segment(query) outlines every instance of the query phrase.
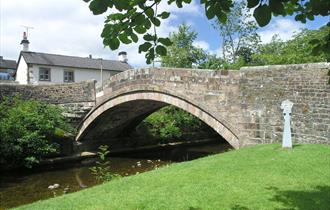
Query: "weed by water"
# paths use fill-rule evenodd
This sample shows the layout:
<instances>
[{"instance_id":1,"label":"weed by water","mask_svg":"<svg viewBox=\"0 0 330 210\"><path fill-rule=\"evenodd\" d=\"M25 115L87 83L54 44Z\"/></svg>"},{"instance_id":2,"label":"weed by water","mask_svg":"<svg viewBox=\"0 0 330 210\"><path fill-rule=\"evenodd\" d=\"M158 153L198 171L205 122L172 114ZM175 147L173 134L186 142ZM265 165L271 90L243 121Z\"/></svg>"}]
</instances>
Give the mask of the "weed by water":
<instances>
[{"instance_id":1,"label":"weed by water","mask_svg":"<svg viewBox=\"0 0 330 210\"><path fill-rule=\"evenodd\" d=\"M110 153L110 152L107 145L102 145L99 147L99 151L97 152L99 161L96 161L96 166L91 167L89 168L91 172L99 182L107 182L119 177L121 176L112 172L111 173L110 165L110 161L108 161L106 156Z\"/></svg>"}]
</instances>

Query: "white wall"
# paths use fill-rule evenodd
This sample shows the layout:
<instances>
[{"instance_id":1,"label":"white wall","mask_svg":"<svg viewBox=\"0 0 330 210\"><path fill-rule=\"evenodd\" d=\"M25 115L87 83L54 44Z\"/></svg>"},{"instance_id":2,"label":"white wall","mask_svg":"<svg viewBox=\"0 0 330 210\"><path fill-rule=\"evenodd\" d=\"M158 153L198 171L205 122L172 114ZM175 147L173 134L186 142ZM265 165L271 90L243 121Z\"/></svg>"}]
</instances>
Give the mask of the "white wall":
<instances>
[{"instance_id":1,"label":"white wall","mask_svg":"<svg viewBox=\"0 0 330 210\"><path fill-rule=\"evenodd\" d=\"M64 83L64 71L66 70L73 71L74 73L74 82L78 82L82 81L95 79L99 83L101 77L100 72L100 70L83 69L79 69L62 67L54 67L39 65L33 65L29 70L33 72L30 78L31 85L32 84L39 84L60 83ZM41 67L50 68L51 76L50 75L51 81L39 81L39 68ZM103 70L103 80L106 80L111 76L119 72L113 71Z\"/></svg>"},{"instance_id":2,"label":"white wall","mask_svg":"<svg viewBox=\"0 0 330 210\"><path fill-rule=\"evenodd\" d=\"M28 66L23 57L20 58L22 59L20 59L16 73L16 81L20 84L27 84L27 76Z\"/></svg>"}]
</instances>

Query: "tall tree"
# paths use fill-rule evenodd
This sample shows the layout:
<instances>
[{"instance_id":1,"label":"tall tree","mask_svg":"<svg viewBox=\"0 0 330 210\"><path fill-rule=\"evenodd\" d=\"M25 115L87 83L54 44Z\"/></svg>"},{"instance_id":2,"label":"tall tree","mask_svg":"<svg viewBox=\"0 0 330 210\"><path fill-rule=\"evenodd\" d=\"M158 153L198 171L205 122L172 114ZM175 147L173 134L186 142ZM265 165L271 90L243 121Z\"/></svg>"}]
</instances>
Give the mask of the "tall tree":
<instances>
[{"instance_id":1,"label":"tall tree","mask_svg":"<svg viewBox=\"0 0 330 210\"><path fill-rule=\"evenodd\" d=\"M260 42L260 38L256 31L257 27L256 21L252 20L252 16L246 8L246 4L244 2L236 3L227 17L228 18L226 23L222 23L218 20L216 20L214 27L218 29L222 40L222 55L224 60L230 63L235 63L239 57L239 56L243 56L247 62L251 59L249 58L253 52L256 45Z\"/></svg>"},{"instance_id":2,"label":"tall tree","mask_svg":"<svg viewBox=\"0 0 330 210\"><path fill-rule=\"evenodd\" d=\"M167 56L161 56L161 65L164 67L189 68L192 68L193 66L197 66L201 63L206 59L206 53L200 48L193 46L193 43L197 37L197 33L191 29L189 25L183 24L178 27L178 32L174 32L169 35L169 38L172 43L172 45L167 48Z\"/></svg>"},{"instance_id":3,"label":"tall tree","mask_svg":"<svg viewBox=\"0 0 330 210\"><path fill-rule=\"evenodd\" d=\"M296 33L291 40L285 41L281 40L277 35L272 38L271 42L266 44L260 45L257 53L253 55L253 59L252 63L255 65L285 64L305 63L312 62L325 62L330 60L330 53L324 52L313 53L313 40L319 39L329 33L329 29L326 25L317 30L313 30L303 29Z\"/></svg>"},{"instance_id":4,"label":"tall tree","mask_svg":"<svg viewBox=\"0 0 330 210\"><path fill-rule=\"evenodd\" d=\"M164 11L158 13L158 6L160 2L165 0L84 0L86 2L90 2L89 7L93 14L97 15L105 13L109 8L113 12L107 16L102 34L103 42L105 46L109 46L113 50L119 49L120 43L127 44L139 41L137 34L144 34L143 38L145 42L139 46L139 53L146 52L146 62L150 64L157 54L161 56L166 55L166 46L169 46L171 43L167 37L157 37L156 27L160 26L162 20L169 17L171 13ZM319 15L326 16L330 15L330 0L264 0L246 0L248 8L254 8L253 15L259 26L263 27L269 23L273 15L280 15L284 16L289 15L295 15L295 20L305 23L307 19L314 20L314 17ZM200 0L201 4L205 7L205 13L208 19L216 18L222 23L226 23L228 14L233 6L233 0ZM316 51L329 51L330 47L330 33L328 35L314 41ZM190 4L193 0L166 0L167 4L176 4L178 8L182 8L184 3ZM155 34L148 34L147 30L153 28ZM327 24L330 26L330 22Z\"/></svg>"},{"instance_id":5,"label":"tall tree","mask_svg":"<svg viewBox=\"0 0 330 210\"><path fill-rule=\"evenodd\" d=\"M198 68L203 69L209 69L216 70L223 69L225 64L225 62L224 60L220 58L215 55L211 54L207 54L205 60L199 64Z\"/></svg>"}]
</instances>

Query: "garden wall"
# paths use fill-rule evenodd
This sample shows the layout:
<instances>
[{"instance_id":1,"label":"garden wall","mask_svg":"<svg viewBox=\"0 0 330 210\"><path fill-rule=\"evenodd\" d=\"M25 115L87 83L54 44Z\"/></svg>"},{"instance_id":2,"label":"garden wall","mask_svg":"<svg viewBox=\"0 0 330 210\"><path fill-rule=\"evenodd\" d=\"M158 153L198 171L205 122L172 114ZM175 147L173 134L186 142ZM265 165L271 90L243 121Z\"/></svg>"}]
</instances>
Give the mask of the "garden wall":
<instances>
[{"instance_id":1,"label":"garden wall","mask_svg":"<svg viewBox=\"0 0 330 210\"><path fill-rule=\"evenodd\" d=\"M0 100L4 97L12 97L18 95L23 99L31 99L48 102L52 104L56 104L66 108L67 112L65 114L74 125L77 125L95 104L95 80L76 83L60 84L38 85L21 85L14 82L10 83L6 82L2 83L0 81Z\"/></svg>"}]
</instances>

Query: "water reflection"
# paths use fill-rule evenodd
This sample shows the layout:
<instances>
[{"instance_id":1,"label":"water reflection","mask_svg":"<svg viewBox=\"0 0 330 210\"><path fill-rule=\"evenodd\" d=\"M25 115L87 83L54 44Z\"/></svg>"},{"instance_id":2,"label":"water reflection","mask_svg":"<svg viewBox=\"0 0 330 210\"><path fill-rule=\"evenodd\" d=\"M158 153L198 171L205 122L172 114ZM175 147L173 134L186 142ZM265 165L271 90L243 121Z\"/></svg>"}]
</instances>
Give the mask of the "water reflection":
<instances>
[{"instance_id":1,"label":"water reflection","mask_svg":"<svg viewBox=\"0 0 330 210\"><path fill-rule=\"evenodd\" d=\"M40 170L32 172L1 173L0 178L0 209L5 208L9 208L65 194L81 190L81 189L99 184L90 172L89 167L93 166L93 161L89 160L83 164L76 165L54 169ZM127 155L124 157L110 157L110 167L113 172L122 176L127 176L152 170L169 164L173 161L184 161L215 153L223 152L228 150L231 146L220 144L210 145L194 147L186 147L147 153L146 152ZM59 187L55 189L48 189L49 185L54 185L55 183L59 183Z\"/></svg>"}]
</instances>

